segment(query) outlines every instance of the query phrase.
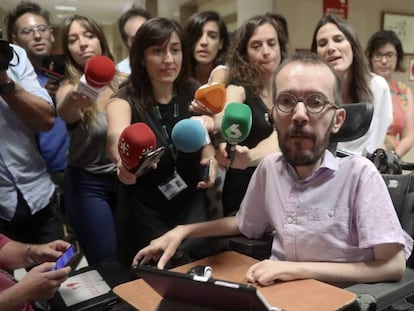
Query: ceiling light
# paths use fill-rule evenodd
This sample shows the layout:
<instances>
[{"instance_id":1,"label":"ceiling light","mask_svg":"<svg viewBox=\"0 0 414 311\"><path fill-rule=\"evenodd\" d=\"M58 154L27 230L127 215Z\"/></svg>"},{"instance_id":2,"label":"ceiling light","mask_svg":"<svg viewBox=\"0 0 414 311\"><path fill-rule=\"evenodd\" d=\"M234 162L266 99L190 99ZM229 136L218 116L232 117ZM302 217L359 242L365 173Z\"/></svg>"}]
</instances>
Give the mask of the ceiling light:
<instances>
[{"instance_id":1,"label":"ceiling light","mask_svg":"<svg viewBox=\"0 0 414 311\"><path fill-rule=\"evenodd\" d=\"M59 5L55 5L55 10L60 11L76 11L77 9L77 7L75 6L71 6Z\"/></svg>"},{"instance_id":2,"label":"ceiling light","mask_svg":"<svg viewBox=\"0 0 414 311\"><path fill-rule=\"evenodd\" d=\"M56 13L56 17L59 19L63 19L67 17L72 16L71 14L62 14L58 13L57 15Z\"/></svg>"}]
</instances>

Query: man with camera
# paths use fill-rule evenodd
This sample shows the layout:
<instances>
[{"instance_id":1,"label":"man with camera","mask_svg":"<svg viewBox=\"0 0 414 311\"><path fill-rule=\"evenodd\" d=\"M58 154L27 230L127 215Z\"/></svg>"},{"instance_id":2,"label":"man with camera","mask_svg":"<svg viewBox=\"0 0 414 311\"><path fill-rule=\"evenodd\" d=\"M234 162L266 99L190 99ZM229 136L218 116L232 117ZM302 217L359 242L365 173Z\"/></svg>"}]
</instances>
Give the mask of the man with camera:
<instances>
[{"instance_id":1,"label":"man with camera","mask_svg":"<svg viewBox=\"0 0 414 311\"><path fill-rule=\"evenodd\" d=\"M41 87L37 79L32 65L23 49L0 39L0 142L0 206L0 232L15 240L28 243L43 243L55 240L62 236L62 225L56 216L53 197L55 186L51 180L44 161L39 152L35 136L38 131L48 131L54 125L54 112L52 100L45 89Z\"/></svg>"},{"instance_id":2,"label":"man with camera","mask_svg":"<svg viewBox=\"0 0 414 311\"><path fill-rule=\"evenodd\" d=\"M14 9L10 11L6 17L7 25L7 35L9 41L25 49L28 56L34 68L40 85L45 88L53 100L64 74L64 61L63 56L59 57L51 54L52 45L55 40L53 34L53 30L50 24L50 18L48 12L35 3L26 1L21 1ZM46 132L40 131L37 135L39 149L46 163L48 172L51 174L52 179L59 187L58 191L62 191L63 185L63 172L66 167L66 156L69 140L65 124L61 118L56 116L54 125L51 130Z\"/></svg>"}]
</instances>

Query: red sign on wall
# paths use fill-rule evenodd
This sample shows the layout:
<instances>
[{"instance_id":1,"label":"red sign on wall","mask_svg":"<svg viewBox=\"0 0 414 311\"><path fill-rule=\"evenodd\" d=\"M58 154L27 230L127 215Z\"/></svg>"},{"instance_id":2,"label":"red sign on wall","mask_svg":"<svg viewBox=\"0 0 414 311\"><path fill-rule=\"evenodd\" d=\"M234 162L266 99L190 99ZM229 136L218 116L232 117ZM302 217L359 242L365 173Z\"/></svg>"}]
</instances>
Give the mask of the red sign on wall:
<instances>
[{"instance_id":1,"label":"red sign on wall","mask_svg":"<svg viewBox=\"0 0 414 311\"><path fill-rule=\"evenodd\" d=\"M323 15L331 14L335 14L339 16L344 19L347 19L348 15L348 0L323 0Z\"/></svg>"}]
</instances>

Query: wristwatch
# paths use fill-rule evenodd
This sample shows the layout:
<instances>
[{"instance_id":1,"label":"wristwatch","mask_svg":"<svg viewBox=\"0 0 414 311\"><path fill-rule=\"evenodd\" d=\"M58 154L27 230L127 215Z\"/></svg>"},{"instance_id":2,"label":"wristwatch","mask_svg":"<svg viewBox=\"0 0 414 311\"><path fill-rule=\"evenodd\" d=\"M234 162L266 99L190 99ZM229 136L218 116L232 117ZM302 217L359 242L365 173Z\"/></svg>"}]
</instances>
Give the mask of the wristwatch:
<instances>
[{"instance_id":1,"label":"wristwatch","mask_svg":"<svg viewBox=\"0 0 414 311\"><path fill-rule=\"evenodd\" d=\"M15 83L14 81L10 79L10 80L4 83L0 84L0 95L8 95L14 91L15 89Z\"/></svg>"}]
</instances>

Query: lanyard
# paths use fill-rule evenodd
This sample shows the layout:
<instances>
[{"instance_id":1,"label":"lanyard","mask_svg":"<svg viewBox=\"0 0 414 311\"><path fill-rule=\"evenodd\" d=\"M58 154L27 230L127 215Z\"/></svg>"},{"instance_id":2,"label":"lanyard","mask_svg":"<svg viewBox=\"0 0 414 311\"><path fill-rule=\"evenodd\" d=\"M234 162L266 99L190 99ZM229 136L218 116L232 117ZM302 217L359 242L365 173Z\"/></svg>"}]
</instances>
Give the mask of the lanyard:
<instances>
[{"instance_id":1,"label":"lanyard","mask_svg":"<svg viewBox=\"0 0 414 311\"><path fill-rule=\"evenodd\" d=\"M158 104L153 107L153 112L158 122L161 127L161 133L170 151L172 156L173 156L175 163L176 161L177 156L176 154L176 150L171 138L168 132L166 123L164 119L161 114L159 104ZM174 123L176 122L179 117L179 107L177 102L173 102L173 109L174 109L173 113Z\"/></svg>"}]
</instances>

